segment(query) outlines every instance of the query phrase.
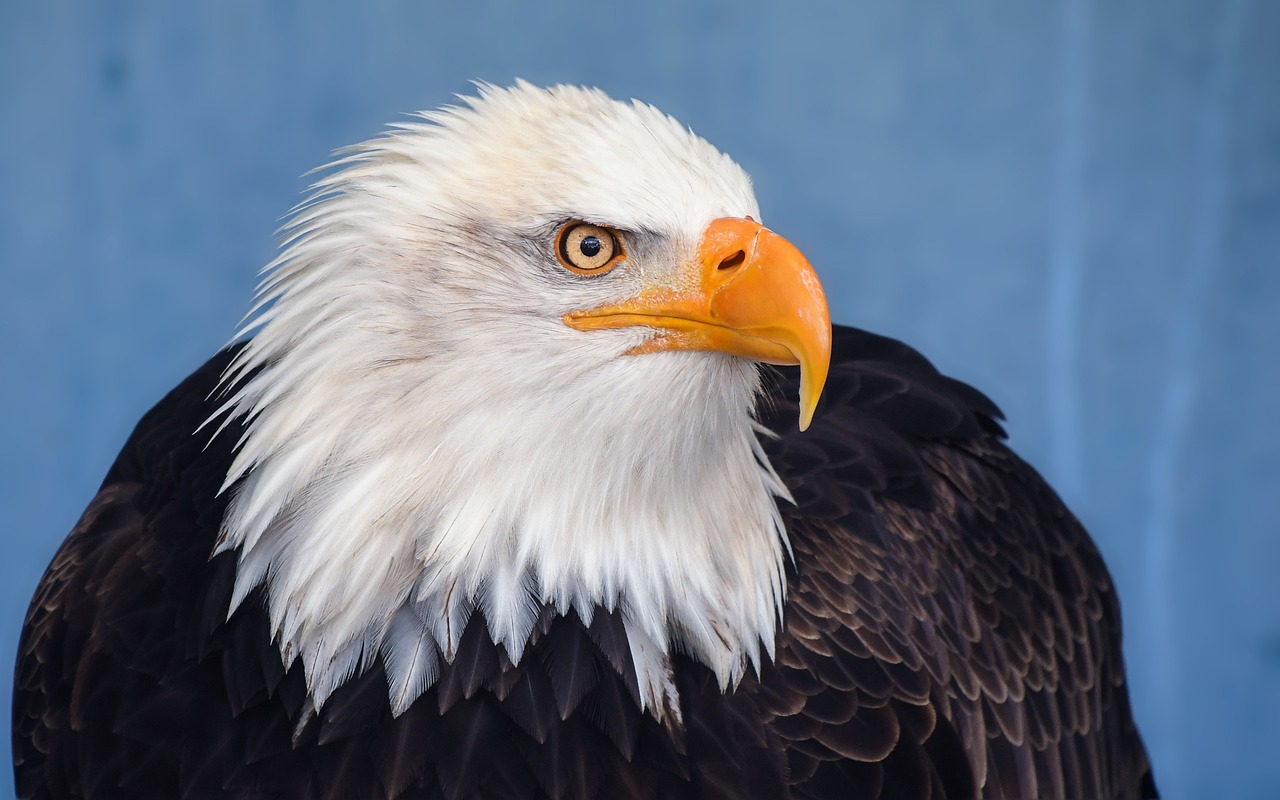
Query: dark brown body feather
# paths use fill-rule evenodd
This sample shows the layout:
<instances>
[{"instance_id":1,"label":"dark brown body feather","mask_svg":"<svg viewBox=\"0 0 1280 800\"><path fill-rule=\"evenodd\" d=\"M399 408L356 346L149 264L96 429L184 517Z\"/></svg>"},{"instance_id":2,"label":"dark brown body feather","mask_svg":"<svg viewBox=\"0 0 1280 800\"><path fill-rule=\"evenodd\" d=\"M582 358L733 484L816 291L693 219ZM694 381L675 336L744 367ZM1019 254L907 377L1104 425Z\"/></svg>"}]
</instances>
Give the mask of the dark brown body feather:
<instances>
[{"instance_id":1,"label":"dark brown body feather","mask_svg":"<svg viewBox=\"0 0 1280 800\"><path fill-rule=\"evenodd\" d=\"M258 598L225 620L234 574L234 554L210 557L226 500L217 495L239 431L191 434L212 412L211 395L230 354L216 356L145 416L37 589L20 643L14 697L14 752L18 795L37 798L669 798L1154 798L1147 760L1130 714L1121 657L1118 607L1111 581L1089 537L1040 478L1001 443L996 409L976 391L942 376L905 345L861 332L837 327L831 379L811 431L794 434L796 375L780 374L762 409L763 423L782 434L764 445L798 503L783 511L795 556L775 659L726 696L706 667L678 655L674 669L685 726L671 731L640 710L634 671L619 617L600 610L590 625L545 611L522 661L513 666L474 615L452 666L403 716L391 717L381 664L346 683L317 714L311 714L300 665L284 671Z\"/></svg>"}]
</instances>

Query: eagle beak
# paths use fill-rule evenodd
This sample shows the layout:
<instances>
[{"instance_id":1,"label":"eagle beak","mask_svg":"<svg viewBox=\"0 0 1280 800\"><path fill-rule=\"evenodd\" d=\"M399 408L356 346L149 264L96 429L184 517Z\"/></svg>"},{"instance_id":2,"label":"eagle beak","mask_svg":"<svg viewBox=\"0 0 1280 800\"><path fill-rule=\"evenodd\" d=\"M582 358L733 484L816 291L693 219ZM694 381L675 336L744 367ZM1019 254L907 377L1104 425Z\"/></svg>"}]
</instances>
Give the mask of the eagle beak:
<instances>
[{"instance_id":1,"label":"eagle beak","mask_svg":"<svg viewBox=\"0 0 1280 800\"><path fill-rule=\"evenodd\" d=\"M658 329L658 334L629 352L637 354L677 350L714 350L773 364L801 366L800 430L808 428L827 377L831 346L831 323L826 300L819 281L808 261L792 243L750 219L723 218L712 221L703 232L696 259L673 285L655 286L620 304L566 314L563 322L574 329L587 331L640 325Z\"/></svg>"}]
</instances>

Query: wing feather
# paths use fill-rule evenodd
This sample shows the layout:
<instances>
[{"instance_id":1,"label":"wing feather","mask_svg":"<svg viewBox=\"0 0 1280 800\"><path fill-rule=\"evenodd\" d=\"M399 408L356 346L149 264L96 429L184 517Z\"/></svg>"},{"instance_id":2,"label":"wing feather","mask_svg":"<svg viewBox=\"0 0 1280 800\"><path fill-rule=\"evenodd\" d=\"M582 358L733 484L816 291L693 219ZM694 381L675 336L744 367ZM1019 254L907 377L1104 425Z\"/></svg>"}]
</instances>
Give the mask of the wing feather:
<instances>
[{"instance_id":1,"label":"wing feather","mask_svg":"<svg viewBox=\"0 0 1280 800\"><path fill-rule=\"evenodd\" d=\"M797 502L783 513L795 557L776 668L763 671L758 693L772 729L793 748L791 780L797 793L819 796L837 786L875 796L1154 798L1148 762L1129 709L1120 650L1119 614L1113 585L1092 541L1042 479L1003 444L999 410L979 392L934 370L926 360L899 342L837 326L827 389L808 434L791 432L798 386L794 372L782 370L761 410L764 425L781 433L762 444ZM811 763L829 751L883 770L836 770ZM930 725L907 723L920 708L930 708ZM914 782L922 772L932 776L923 786Z\"/></svg>"}]
</instances>

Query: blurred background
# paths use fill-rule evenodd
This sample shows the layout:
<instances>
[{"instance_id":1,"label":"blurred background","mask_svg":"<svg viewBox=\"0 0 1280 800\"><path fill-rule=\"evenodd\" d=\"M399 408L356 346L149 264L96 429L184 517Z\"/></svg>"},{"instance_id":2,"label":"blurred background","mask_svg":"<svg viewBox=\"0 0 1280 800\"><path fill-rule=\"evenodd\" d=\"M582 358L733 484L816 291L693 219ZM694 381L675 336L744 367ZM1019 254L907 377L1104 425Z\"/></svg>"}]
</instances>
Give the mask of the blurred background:
<instances>
[{"instance_id":1,"label":"blurred background","mask_svg":"<svg viewBox=\"0 0 1280 800\"><path fill-rule=\"evenodd\" d=\"M655 103L737 158L753 175L766 221L808 253L825 283L835 319L909 341L947 372L986 390L1007 412L1013 445L1049 478L1097 538L1120 587L1133 701L1165 798L1280 798L1280 252L1280 3L1263 0L1111 0L775 3L759 0L707 3L334 2L6 0L0 7L0 372L0 655L12 658L25 607L42 572L143 411L229 339L274 248L273 230L307 185L302 176L338 147L371 137L404 112L446 104L472 80L582 83Z\"/></svg>"}]
</instances>

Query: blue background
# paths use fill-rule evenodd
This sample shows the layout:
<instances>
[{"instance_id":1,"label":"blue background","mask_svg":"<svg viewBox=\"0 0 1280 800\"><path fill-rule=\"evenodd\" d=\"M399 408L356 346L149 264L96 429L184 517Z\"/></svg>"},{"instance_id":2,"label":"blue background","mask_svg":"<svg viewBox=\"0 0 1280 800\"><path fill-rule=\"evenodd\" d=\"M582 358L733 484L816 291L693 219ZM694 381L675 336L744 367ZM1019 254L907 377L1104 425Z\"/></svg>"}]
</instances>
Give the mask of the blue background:
<instances>
[{"instance_id":1,"label":"blue background","mask_svg":"<svg viewBox=\"0 0 1280 800\"><path fill-rule=\"evenodd\" d=\"M272 248L276 224L332 149L370 137L403 112L445 104L471 80L587 83L657 104L733 155L753 174L766 220L808 253L825 282L835 318L913 342L945 370L984 389L1006 409L1014 446L1049 477L1099 540L1122 592L1133 699L1166 798L1280 798L1280 422L1280 10L1271 0L846 2L601 3L201 2L6 0L0 7L0 505L4 514L0 585L0 653L13 653L23 611L45 564L86 503L139 415L230 337Z\"/></svg>"}]
</instances>

